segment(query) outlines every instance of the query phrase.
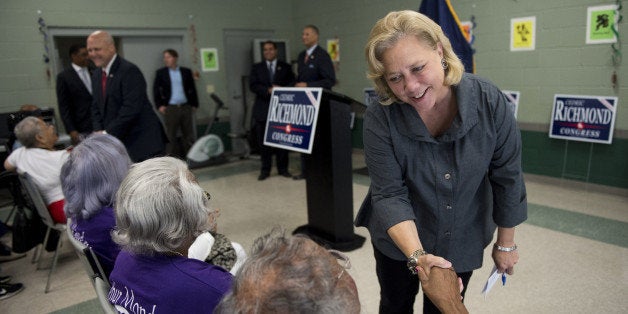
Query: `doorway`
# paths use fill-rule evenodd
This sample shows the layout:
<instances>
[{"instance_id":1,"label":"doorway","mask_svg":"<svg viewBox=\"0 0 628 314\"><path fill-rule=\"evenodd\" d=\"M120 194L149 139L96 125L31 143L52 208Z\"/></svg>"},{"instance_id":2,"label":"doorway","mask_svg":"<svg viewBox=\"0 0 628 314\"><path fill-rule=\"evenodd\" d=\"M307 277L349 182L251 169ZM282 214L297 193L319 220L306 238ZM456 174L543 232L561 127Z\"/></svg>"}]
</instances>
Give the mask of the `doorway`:
<instances>
[{"instance_id":1,"label":"doorway","mask_svg":"<svg viewBox=\"0 0 628 314\"><path fill-rule=\"evenodd\" d=\"M163 67L162 54L163 50L170 48L179 51L179 64L187 67L190 63L189 52L184 45L186 33L186 29L135 29L131 30L125 29L106 30L113 36L117 51L120 56L137 65L144 76L147 87L146 91L150 101L154 105L152 87L156 70ZM52 70L55 76L62 71L70 66L70 59L68 53L70 45L78 43L86 43L87 36L96 29L71 28L49 28L54 54L52 60ZM162 120L161 114L156 115Z\"/></svg>"}]
</instances>

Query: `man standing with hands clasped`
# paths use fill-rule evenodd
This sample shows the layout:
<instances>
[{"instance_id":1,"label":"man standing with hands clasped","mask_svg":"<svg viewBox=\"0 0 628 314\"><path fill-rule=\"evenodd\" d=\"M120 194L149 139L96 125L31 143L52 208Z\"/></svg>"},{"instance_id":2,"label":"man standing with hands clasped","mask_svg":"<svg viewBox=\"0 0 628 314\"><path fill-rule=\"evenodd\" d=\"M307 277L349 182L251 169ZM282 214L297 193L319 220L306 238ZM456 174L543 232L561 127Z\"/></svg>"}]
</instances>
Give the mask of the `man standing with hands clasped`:
<instances>
[{"instance_id":1,"label":"man standing with hands clasped","mask_svg":"<svg viewBox=\"0 0 628 314\"><path fill-rule=\"evenodd\" d=\"M185 156L195 141L193 126L194 111L198 108L198 98L192 72L189 68L178 66L178 54L176 50L172 49L166 49L163 53L163 59L165 66L157 71L153 87L155 105L160 113L164 115L166 131L170 142L167 146L167 154L173 156L186 158ZM181 152L176 142L178 130L181 130L182 138Z\"/></svg>"},{"instance_id":2,"label":"man standing with hands clasped","mask_svg":"<svg viewBox=\"0 0 628 314\"><path fill-rule=\"evenodd\" d=\"M333 64L329 55L325 50L318 45L319 31L317 27L313 25L306 25L302 32L302 41L306 49L300 53L297 59L298 65L298 71L296 87L320 87L331 90L336 81ZM297 180L305 179L307 174L304 164L304 154L301 154L301 173L293 178Z\"/></svg>"},{"instance_id":3,"label":"man standing with hands clasped","mask_svg":"<svg viewBox=\"0 0 628 314\"><path fill-rule=\"evenodd\" d=\"M293 86L295 78L290 65L277 59L277 45L272 41L267 41L263 43L263 51L264 61L254 64L252 68L249 82L250 88L256 95L252 116L252 129L256 137L257 142L260 148L261 162L262 163L261 170L258 180L262 181L269 177L272 165L272 154L276 155L277 168L279 175L289 178L292 176L288 170L288 151L263 145L265 129L269 108L270 99L273 87L286 86Z\"/></svg>"},{"instance_id":4,"label":"man standing with hands clasped","mask_svg":"<svg viewBox=\"0 0 628 314\"><path fill-rule=\"evenodd\" d=\"M89 60L87 50L85 44L75 44L70 47L69 52L71 60L70 67L61 72L57 77L56 90L57 99L60 113L66 131L70 136L73 145L77 145L84 137L93 131L93 127L91 119L92 91L92 84L88 67Z\"/></svg>"},{"instance_id":5,"label":"man standing with hands clasped","mask_svg":"<svg viewBox=\"0 0 628 314\"><path fill-rule=\"evenodd\" d=\"M92 121L95 131L110 134L118 138L125 146L132 160L138 162L154 157L164 155L165 149L166 135L160 122L149 101L146 90L147 86L143 75L137 66L118 56L113 38L108 32L98 30L91 34L87 40L87 47L90 58L97 68L92 76L92 87L94 100L92 107Z\"/></svg>"}]
</instances>

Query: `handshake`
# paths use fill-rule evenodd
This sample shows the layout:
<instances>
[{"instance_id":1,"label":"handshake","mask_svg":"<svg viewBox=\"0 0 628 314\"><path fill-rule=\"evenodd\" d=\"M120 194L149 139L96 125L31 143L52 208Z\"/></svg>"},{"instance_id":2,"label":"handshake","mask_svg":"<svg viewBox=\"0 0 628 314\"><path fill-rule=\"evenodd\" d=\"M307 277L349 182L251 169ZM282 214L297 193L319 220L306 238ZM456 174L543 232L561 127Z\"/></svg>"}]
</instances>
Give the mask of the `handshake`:
<instances>
[{"instance_id":1,"label":"handshake","mask_svg":"<svg viewBox=\"0 0 628 314\"><path fill-rule=\"evenodd\" d=\"M418 274L423 291L442 313L469 313L462 302L461 293L463 289L462 279L458 278L453 268L442 268L435 266L428 268L418 267Z\"/></svg>"}]
</instances>

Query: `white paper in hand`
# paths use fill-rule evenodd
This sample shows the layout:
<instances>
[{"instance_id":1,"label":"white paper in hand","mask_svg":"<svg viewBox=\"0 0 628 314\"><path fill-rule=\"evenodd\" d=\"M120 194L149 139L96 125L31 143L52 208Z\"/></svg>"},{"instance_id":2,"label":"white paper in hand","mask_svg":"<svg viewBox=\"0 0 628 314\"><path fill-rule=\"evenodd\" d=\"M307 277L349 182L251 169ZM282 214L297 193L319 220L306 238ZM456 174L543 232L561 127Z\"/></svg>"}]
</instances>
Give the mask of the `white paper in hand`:
<instances>
[{"instance_id":1,"label":"white paper in hand","mask_svg":"<svg viewBox=\"0 0 628 314\"><path fill-rule=\"evenodd\" d=\"M492 288L495 283L501 278L501 274L497 272L497 270L496 266L494 266L488 279L482 291L482 294L484 294L484 298L486 299L488 293Z\"/></svg>"}]
</instances>

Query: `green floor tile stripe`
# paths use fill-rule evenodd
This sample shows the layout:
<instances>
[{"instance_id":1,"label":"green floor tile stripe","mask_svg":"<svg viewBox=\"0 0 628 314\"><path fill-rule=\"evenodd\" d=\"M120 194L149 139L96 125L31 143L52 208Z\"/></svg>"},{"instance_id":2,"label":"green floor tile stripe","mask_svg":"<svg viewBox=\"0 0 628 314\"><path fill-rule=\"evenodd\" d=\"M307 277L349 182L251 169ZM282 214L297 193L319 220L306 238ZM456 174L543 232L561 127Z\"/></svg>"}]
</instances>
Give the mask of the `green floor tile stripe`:
<instances>
[{"instance_id":1,"label":"green floor tile stripe","mask_svg":"<svg viewBox=\"0 0 628 314\"><path fill-rule=\"evenodd\" d=\"M53 314L73 314L94 313L104 313L97 298L90 300L73 305L50 313Z\"/></svg>"},{"instance_id":2,"label":"green floor tile stripe","mask_svg":"<svg viewBox=\"0 0 628 314\"><path fill-rule=\"evenodd\" d=\"M628 223L610 219L540 205L528 203L528 219L525 223L593 240L628 248Z\"/></svg>"},{"instance_id":3,"label":"green floor tile stripe","mask_svg":"<svg viewBox=\"0 0 628 314\"><path fill-rule=\"evenodd\" d=\"M202 168L196 169L191 170L196 176L199 181L206 180L216 179L249 172L255 171L259 171L259 160L246 160L244 161L224 164L219 166L213 166Z\"/></svg>"}]
</instances>

